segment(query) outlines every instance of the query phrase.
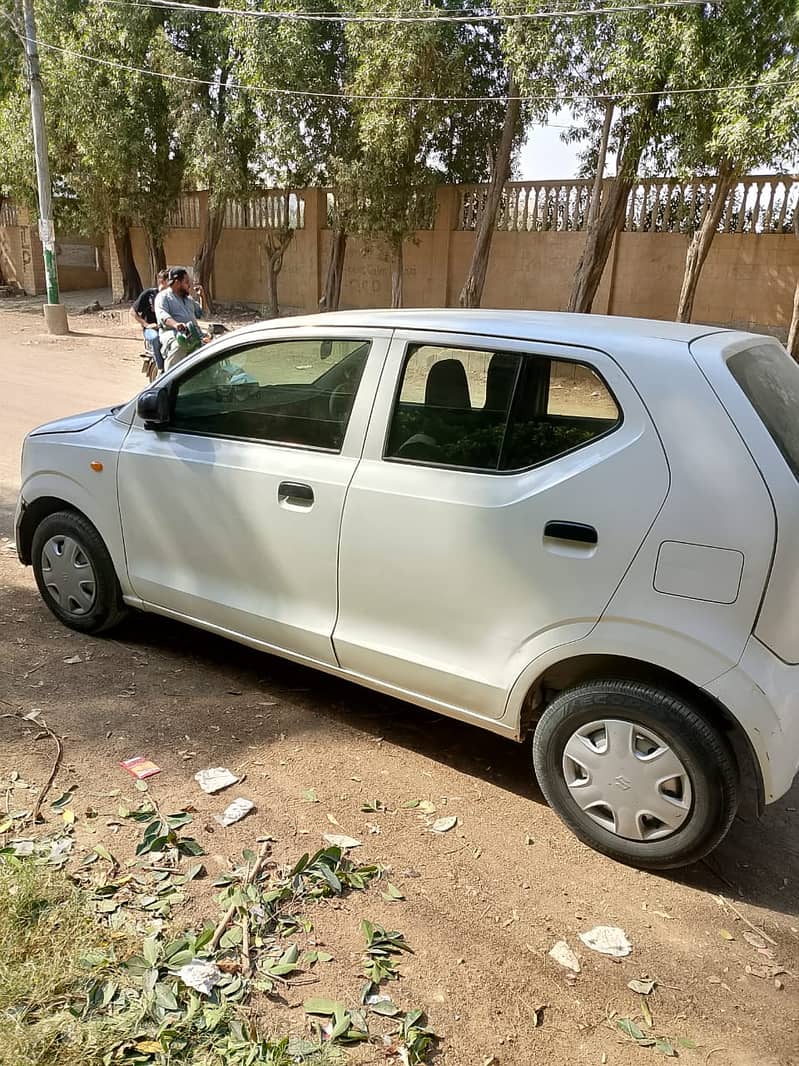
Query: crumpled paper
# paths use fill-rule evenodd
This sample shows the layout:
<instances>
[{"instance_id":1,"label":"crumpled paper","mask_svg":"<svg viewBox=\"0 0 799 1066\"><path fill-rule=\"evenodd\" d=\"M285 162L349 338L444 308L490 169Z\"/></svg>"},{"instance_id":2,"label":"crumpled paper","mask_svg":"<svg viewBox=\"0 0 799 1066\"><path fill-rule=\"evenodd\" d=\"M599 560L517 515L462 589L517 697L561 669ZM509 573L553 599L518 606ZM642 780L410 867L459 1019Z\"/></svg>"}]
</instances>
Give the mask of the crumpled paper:
<instances>
[{"instance_id":1,"label":"crumpled paper","mask_svg":"<svg viewBox=\"0 0 799 1066\"><path fill-rule=\"evenodd\" d=\"M224 975L216 964L207 960L196 958L186 964L177 971L178 976L184 984L204 995L209 995L213 989L222 979Z\"/></svg>"},{"instance_id":2,"label":"crumpled paper","mask_svg":"<svg viewBox=\"0 0 799 1066\"><path fill-rule=\"evenodd\" d=\"M255 803L244 798L239 797L228 806L221 815L214 815L215 819L222 827L227 827L237 822L243 818L251 811L255 809Z\"/></svg>"},{"instance_id":3,"label":"crumpled paper","mask_svg":"<svg viewBox=\"0 0 799 1066\"><path fill-rule=\"evenodd\" d=\"M585 933L578 934L580 939L588 948L599 953L613 957L620 958L630 955L632 951L632 946L628 940L625 933L620 927L598 926Z\"/></svg>"},{"instance_id":4,"label":"crumpled paper","mask_svg":"<svg viewBox=\"0 0 799 1066\"><path fill-rule=\"evenodd\" d=\"M202 770L195 774L194 777L202 790L208 794L213 794L222 790L238 782L238 777L225 767L216 767Z\"/></svg>"},{"instance_id":5,"label":"crumpled paper","mask_svg":"<svg viewBox=\"0 0 799 1066\"><path fill-rule=\"evenodd\" d=\"M549 953L550 957L564 967L571 970L575 973L580 973L581 969L580 964L576 956L566 941L561 940L555 944Z\"/></svg>"}]
</instances>

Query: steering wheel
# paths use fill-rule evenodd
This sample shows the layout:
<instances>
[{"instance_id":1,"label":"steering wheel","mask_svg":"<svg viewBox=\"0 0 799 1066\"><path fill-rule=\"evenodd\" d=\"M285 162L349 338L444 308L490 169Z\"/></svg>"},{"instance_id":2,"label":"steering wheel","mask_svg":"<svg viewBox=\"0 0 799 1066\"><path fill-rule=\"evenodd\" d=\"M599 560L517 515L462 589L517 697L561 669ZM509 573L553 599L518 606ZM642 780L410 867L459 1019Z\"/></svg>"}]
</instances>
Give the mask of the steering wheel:
<instances>
[{"instance_id":1,"label":"steering wheel","mask_svg":"<svg viewBox=\"0 0 799 1066\"><path fill-rule=\"evenodd\" d=\"M349 383L345 381L334 387L329 396L328 405L328 413L331 420L342 422L348 411L351 404L351 391Z\"/></svg>"},{"instance_id":2,"label":"steering wheel","mask_svg":"<svg viewBox=\"0 0 799 1066\"><path fill-rule=\"evenodd\" d=\"M421 461L433 462L440 458L440 447L434 438L424 433L416 433L406 440L396 451L396 457L401 458Z\"/></svg>"}]
</instances>

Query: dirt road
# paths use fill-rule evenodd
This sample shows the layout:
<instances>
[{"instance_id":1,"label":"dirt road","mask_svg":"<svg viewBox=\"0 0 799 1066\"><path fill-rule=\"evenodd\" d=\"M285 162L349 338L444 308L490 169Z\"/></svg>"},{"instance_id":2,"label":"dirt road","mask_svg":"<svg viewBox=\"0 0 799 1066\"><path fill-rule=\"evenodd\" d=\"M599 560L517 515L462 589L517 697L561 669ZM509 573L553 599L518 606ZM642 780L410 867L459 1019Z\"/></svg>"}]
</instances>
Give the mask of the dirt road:
<instances>
[{"instance_id":1,"label":"dirt road","mask_svg":"<svg viewBox=\"0 0 799 1066\"><path fill-rule=\"evenodd\" d=\"M209 874L215 874L260 834L272 835L276 860L291 859L320 845L322 832L347 833L363 841L357 858L389 866L405 900L387 903L377 886L314 912L314 936L336 959L317 968L312 994L357 1001L360 918L366 917L403 932L416 953L402 960L403 980L391 993L402 1005L424 1007L441 1038L438 1066L644 1063L660 1056L657 1049L637 1046L614 1025L620 1015L644 1024L642 1000L626 983L646 975L658 983L647 1003L653 1017L651 1034L670 1038L684 1062L717 1066L797 1066L799 1054L799 787L768 811L759 824L736 823L728 839L707 863L667 877L645 874L614 864L578 844L543 803L531 776L529 749L150 615L133 618L109 640L84 639L57 624L39 601L30 570L21 569L6 540L0 547L0 712L39 711L65 740L65 758L56 789L77 785L75 839L79 847L103 841L117 853L133 855L134 833L116 818L115 788L133 807L140 798L117 762L132 755L147 755L164 769L150 787L165 810L196 805L194 832L206 849ZM41 336L39 318L0 308L0 534L9 538L21 436L44 419L126 398L141 387L136 344L124 330L93 317L74 321L82 335L58 341ZM46 779L52 752L33 724L0 717L0 779L14 771L38 786ZM192 775L206 766L226 766L247 778L238 792L257 803L257 812L225 831L211 820L228 799L203 796ZM622 926L633 945L633 954L618 963L582 947L577 934L600 924ZM303 1032L303 986L270 1003L265 1018L275 1031ZM428 818L402 804L414 799L432 801L438 815L457 815L459 826L440 836L428 832ZM199 882L185 919L217 915L209 877ZM547 956L554 943L564 939L580 957L581 973L573 976ZM360 806L379 798L388 811L365 814ZM373 1050L354 1052L353 1061L376 1061Z\"/></svg>"}]
</instances>

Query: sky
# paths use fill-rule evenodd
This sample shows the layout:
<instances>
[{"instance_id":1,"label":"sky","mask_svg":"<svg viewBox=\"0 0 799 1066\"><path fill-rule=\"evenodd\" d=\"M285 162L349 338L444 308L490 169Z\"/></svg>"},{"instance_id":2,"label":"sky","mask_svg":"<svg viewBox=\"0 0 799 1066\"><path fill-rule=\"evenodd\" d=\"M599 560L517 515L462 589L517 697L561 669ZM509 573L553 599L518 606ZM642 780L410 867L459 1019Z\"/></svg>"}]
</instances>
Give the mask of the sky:
<instances>
[{"instance_id":1,"label":"sky","mask_svg":"<svg viewBox=\"0 0 799 1066\"><path fill-rule=\"evenodd\" d=\"M517 180L529 181L538 180L569 179L577 177L579 144L565 144L560 138L564 126L569 123L571 116L566 109L553 115L550 126L532 125L518 157L517 165ZM783 160L782 165L752 168L751 174L769 174L781 171L788 174L799 169L799 154L792 159ZM614 158L611 152L608 156L605 175L610 176L614 174Z\"/></svg>"},{"instance_id":2,"label":"sky","mask_svg":"<svg viewBox=\"0 0 799 1066\"><path fill-rule=\"evenodd\" d=\"M531 126L519 155L517 167L519 180L567 179L576 177L578 164L577 153L580 146L576 144L564 144L560 137L563 130L556 126L565 125L566 114L554 115L550 126Z\"/></svg>"}]
</instances>

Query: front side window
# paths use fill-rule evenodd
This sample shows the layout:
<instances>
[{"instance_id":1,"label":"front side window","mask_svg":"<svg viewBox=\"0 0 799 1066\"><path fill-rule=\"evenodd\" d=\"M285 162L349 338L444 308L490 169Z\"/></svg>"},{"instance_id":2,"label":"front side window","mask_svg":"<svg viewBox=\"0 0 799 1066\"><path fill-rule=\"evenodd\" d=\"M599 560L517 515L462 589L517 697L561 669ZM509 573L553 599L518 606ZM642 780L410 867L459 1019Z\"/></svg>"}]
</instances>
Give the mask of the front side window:
<instances>
[{"instance_id":1,"label":"front side window","mask_svg":"<svg viewBox=\"0 0 799 1066\"><path fill-rule=\"evenodd\" d=\"M423 345L409 347L387 440L385 458L475 470L501 472L528 468L547 461L606 434L621 422L620 412L612 394L596 371L585 365L535 355Z\"/></svg>"},{"instance_id":2,"label":"front side window","mask_svg":"<svg viewBox=\"0 0 799 1066\"><path fill-rule=\"evenodd\" d=\"M358 387L370 348L370 342L362 340L283 340L257 344L225 354L187 374L177 385L170 428L184 432L340 451Z\"/></svg>"}]
</instances>

